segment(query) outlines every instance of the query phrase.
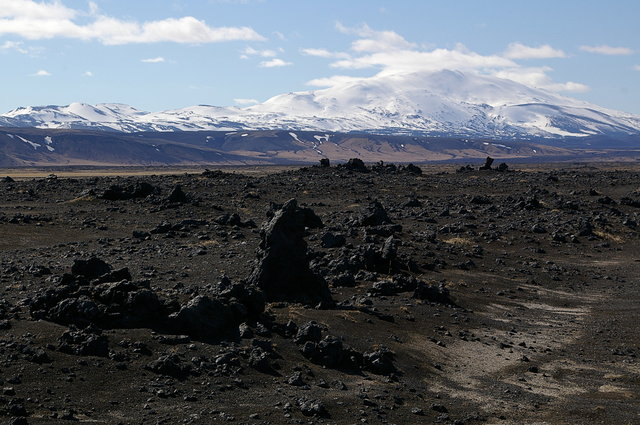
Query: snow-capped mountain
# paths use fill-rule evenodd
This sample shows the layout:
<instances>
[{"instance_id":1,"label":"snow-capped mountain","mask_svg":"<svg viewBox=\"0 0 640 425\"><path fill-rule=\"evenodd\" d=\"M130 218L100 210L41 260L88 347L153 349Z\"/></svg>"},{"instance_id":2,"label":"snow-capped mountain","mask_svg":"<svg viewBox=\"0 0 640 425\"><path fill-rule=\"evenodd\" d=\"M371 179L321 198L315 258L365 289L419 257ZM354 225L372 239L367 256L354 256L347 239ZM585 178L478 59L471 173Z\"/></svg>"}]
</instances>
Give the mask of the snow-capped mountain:
<instances>
[{"instance_id":1,"label":"snow-capped mountain","mask_svg":"<svg viewBox=\"0 0 640 425\"><path fill-rule=\"evenodd\" d=\"M18 108L0 116L0 126L107 130L126 132L149 131L218 130L222 131L275 129L300 131L363 132L390 134L416 134L446 136L516 138L640 134L640 116L607 109L508 80L486 75L446 71L386 75L352 80L326 89L278 95L260 104L245 108L207 106L203 105L162 112L143 112L126 105L114 104L89 105L76 103L66 106L49 106Z\"/></svg>"}]
</instances>

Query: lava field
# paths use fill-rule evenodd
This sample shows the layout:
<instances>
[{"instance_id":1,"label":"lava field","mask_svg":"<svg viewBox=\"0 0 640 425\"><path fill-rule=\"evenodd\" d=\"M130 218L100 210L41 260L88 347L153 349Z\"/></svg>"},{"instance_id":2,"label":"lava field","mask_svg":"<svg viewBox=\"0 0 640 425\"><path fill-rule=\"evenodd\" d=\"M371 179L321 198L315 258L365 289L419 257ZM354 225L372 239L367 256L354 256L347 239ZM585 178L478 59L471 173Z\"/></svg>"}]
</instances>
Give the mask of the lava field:
<instances>
[{"instance_id":1,"label":"lava field","mask_svg":"<svg viewBox=\"0 0 640 425\"><path fill-rule=\"evenodd\" d=\"M0 419L12 425L91 423L118 424L426 424L631 424L640 422L640 285L639 281L640 169L633 165L603 167L582 164L463 167L367 164L355 159L335 167L328 164L261 174L210 170L187 174L121 177L35 178L4 177L0 187Z\"/></svg>"}]
</instances>

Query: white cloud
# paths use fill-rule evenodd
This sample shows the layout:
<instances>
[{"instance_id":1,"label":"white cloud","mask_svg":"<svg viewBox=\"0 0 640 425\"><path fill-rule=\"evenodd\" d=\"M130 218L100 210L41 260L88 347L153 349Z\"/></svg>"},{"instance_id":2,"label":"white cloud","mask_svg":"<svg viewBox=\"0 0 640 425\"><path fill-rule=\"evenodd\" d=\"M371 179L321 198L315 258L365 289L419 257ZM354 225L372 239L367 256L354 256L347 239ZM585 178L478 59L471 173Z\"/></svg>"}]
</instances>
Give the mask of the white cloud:
<instances>
[{"instance_id":1,"label":"white cloud","mask_svg":"<svg viewBox=\"0 0 640 425\"><path fill-rule=\"evenodd\" d=\"M92 77L95 75L90 71L85 71L82 75L82 76L87 77Z\"/></svg>"},{"instance_id":2,"label":"white cloud","mask_svg":"<svg viewBox=\"0 0 640 425\"><path fill-rule=\"evenodd\" d=\"M260 62L259 66L265 68L282 67L289 66L293 65L293 63L284 61L284 60L277 58L274 59Z\"/></svg>"},{"instance_id":3,"label":"white cloud","mask_svg":"<svg viewBox=\"0 0 640 425\"><path fill-rule=\"evenodd\" d=\"M353 82L363 80L363 78L340 75L329 77L312 79L305 84L312 86L321 87L330 87L334 86Z\"/></svg>"},{"instance_id":4,"label":"white cloud","mask_svg":"<svg viewBox=\"0 0 640 425\"><path fill-rule=\"evenodd\" d=\"M364 24L359 27L347 27L338 22L335 27L341 32L351 35L355 35L362 38L352 42L351 49L357 52L379 52L395 50L409 49L415 47L415 43L410 43L394 31L378 31L371 29L368 25Z\"/></svg>"},{"instance_id":5,"label":"white cloud","mask_svg":"<svg viewBox=\"0 0 640 425\"><path fill-rule=\"evenodd\" d=\"M401 50L381 52L333 62L331 66L335 68L356 69L362 69L375 67L380 68L386 73L408 72L428 70L453 69L464 70L473 69L503 67L516 67L515 63L508 59L495 55L484 56L468 50L459 44L454 50L444 49L435 49L430 51L408 50Z\"/></svg>"},{"instance_id":6,"label":"white cloud","mask_svg":"<svg viewBox=\"0 0 640 425\"><path fill-rule=\"evenodd\" d=\"M371 77L355 77L344 75L337 75L309 80L306 84L318 87L329 87L363 79L388 75L426 71L455 70L488 74L516 81L526 85L553 91L564 91L583 92L589 90L589 86L576 82L556 82L548 75L553 69L548 67L523 67L515 59L566 57L564 52L547 45L532 47L512 42L504 53L486 55L471 51L462 44L457 44L453 49L437 48L425 43L417 44L408 41L398 34L388 31L377 31L366 25L354 28L345 26L338 22L335 29L345 34L355 36L356 40L352 42L350 54L337 54L326 49L301 49L303 54L330 59L330 67L351 70L373 69L378 73Z\"/></svg>"},{"instance_id":7,"label":"white cloud","mask_svg":"<svg viewBox=\"0 0 640 425\"><path fill-rule=\"evenodd\" d=\"M39 70L33 74L32 75L32 76L39 77L44 77L51 76L52 74L46 70Z\"/></svg>"},{"instance_id":8,"label":"white cloud","mask_svg":"<svg viewBox=\"0 0 640 425\"><path fill-rule=\"evenodd\" d=\"M635 65L634 68L634 70L639 71L640 71L640 65Z\"/></svg>"},{"instance_id":9,"label":"white cloud","mask_svg":"<svg viewBox=\"0 0 640 425\"><path fill-rule=\"evenodd\" d=\"M165 58L163 57L156 57L154 58L150 58L142 59L141 62L146 63L161 63L165 62Z\"/></svg>"},{"instance_id":10,"label":"white cloud","mask_svg":"<svg viewBox=\"0 0 640 425\"><path fill-rule=\"evenodd\" d=\"M241 105L250 105L259 103L259 101L255 99L238 98L234 98L236 99L233 99L236 104Z\"/></svg>"},{"instance_id":11,"label":"white cloud","mask_svg":"<svg viewBox=\"0 0 640 425\"><path fill-rule=\"evenodd\" d=\"M347 53L343 52L332 52L326 49L318 48L302 48L301 51L303 55L312 56L324 58L348 58L351 56Z\"/></svg>"},{"instance_id":12,"label":"white cloud","mask_svg":"<svg viewBox=\"0 0 640 425\"><path fill-rule=\"evenodd\" d=\"M546 44L535 47L527 46L520 43L510 43L504 53L504 57L512 59L535 59L558 58L563 58L567 56L562 50L556 49Z\"/></svg>"},{"instance_id":13,"label":"white cloud","mask_svg":"<svg viewBox=\"0 0 640 425\"><path fill-rule=\"evenodd\" d=\"M592 53L607 55L630 55L634 53L632 49L625 47L615 47L604 45L594 46L590 46L584 45L580 47L580 50Z\"/></svg>"},{"instance_id":14,"label":"white cloud","mask_svg":"<svg viewBox=\"0 0 640 425\"><path fill-rule=\"evenodd\" d=\"M92 16L97 16L99 13L99 7L94 1L90 1L88 2L89 10L89 15Z\"/></svg>"},{"instance_id":15,"label":"white cloud","mask_svg":"<svg viewBox=\"0 0 640 425\"><path fill-rule=\"evenodd\" d=\"M277 56L277 52L273 50L268 49L260 50L255 49L251 47L247 47L242 51L242 55L241 57L247 58L250 56L258 56L268 58Z\"/></svg>"},{"instance_id":16,"label":"white cloud","mask_svg":"<svg viewBox=\"0 0 640 425\"><path fill-rule=\"evenodd\" d=\"M574 82L556 83L546 74L554 69L547 67L520 67L500 70L493 73L496 77L507 79L518 82L531 87L535 87L558 92L585 92L589 90L589 87L581 83Z\"/></svg>"},{"instance_id":17,"label":"white cloud","mask_svg":"<svg viewBox=\"0 0 640 425\"><path fill-rule=\"evenodd\" d=\"M144 22L126 21L99 14L96 4L90 6L91 22L84 24L76 22L80 12L63 5L61 1L42 3L31 0L2 0L0 11L0 35L13 34L29 39L47 39L59 37L87 40L97 40L106 45L113 45L135 43L173 42L180 43L210 43L237 40L261 41L266 39L250 27L210 27L206 23L191 16Z\"/></svg>"},{"instance_id":18,"label":"white cloud","mask_svg":"<svg viewBox=\"0 0 640 425\"><path fill-rule=\"evenodd\" d=\"M7 41L0 45L0 50L6 50L4 51L11 50L16 51L22 54L27 54L29 51L23 47L23 43L21 42Z\"/></svg>"},{"instance_id":19,"label":"white cloud","mask_svg":"<svg viewBox=\"0 0 640 425\"><path fill-rule=\"evenodd\" d=\"M41 19L72 19L77 15L77 11L66 7L59 1L47 3L43 3L30 0L3 0L0 10L0 18L18 18Z\"/></svg>"}]
</instances>

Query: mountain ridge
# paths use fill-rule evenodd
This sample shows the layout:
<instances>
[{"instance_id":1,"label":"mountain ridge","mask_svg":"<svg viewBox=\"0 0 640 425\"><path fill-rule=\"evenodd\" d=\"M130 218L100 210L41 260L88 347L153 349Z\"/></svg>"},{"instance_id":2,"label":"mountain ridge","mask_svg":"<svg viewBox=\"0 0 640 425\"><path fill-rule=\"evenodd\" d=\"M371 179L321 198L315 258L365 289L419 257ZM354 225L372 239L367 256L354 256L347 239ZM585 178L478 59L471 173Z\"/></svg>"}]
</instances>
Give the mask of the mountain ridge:
<instances>
[{"instance_id":1,"label":"mountain ridge","mask_svg":"<svg viewBox=\"0 0 640 425\"><path fill-rule=\"evenodd\" d=\"M445 71L392 74L351 80L329 88L277 95L262 103L244 108L201 105L160 112L144 112L125 104L105 103L94 105L78 103L62 106L21 107L0 115L0 127L63 128L131 133L145 131L256 131L271 130L353 132L396 135L415 135L449 137L490 137L496 139L521 139L627 135L640 134L640 116L608 109L508 80L481 74L444 70Z\"/></svg>"}]
</instances>

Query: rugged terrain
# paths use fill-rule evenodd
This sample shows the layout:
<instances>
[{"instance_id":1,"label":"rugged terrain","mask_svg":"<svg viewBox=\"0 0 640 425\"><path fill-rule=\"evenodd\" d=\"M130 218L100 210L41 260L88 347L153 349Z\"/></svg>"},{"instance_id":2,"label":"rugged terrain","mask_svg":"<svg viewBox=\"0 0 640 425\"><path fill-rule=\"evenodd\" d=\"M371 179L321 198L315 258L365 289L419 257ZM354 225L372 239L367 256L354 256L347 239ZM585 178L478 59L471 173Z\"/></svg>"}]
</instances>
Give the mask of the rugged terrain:
<instances>
[{"instance_id":1,"label":"rugged terrain","mask_svg":"<svg viewBox=\"0 0 640 425\"><path fill-rule=\"evenodd\" d=\"M212 166L314 164L323 157L328 157L337 162L344 162L355 156L372 163L380 160L406 163L455 162L483 159L487 156L523 162L596 161L622 162L637 161L640 157L640 135L610 137L600 136L555 139L499 140L492 138L476 138L409 136L297 131L192 131L125 133L99 131L0 127L0 167L64 166L121 166L125 165L154 166L196 165Z\"/></svg>"},{"instance_id":2,"label":"rugged terrain","mask_svg":"<svg viewBox=\"0 0 640 425\"><path fill-rule=\"evenodd\" d=\"M113 424L204 424L230 422L245 424L355 423L532 424L631 424L640 421L640 385L638 312L640 173L635 165L622 167L577 165L530 167L512 164L478 171L480 163L470 167L368 165L353 161L339 167L316 166L261 175L214 171L191 174L115 177L4 179L0 181L0 380L1 420L15 425L90 422Z\"/></svg>"}]
</instances>

